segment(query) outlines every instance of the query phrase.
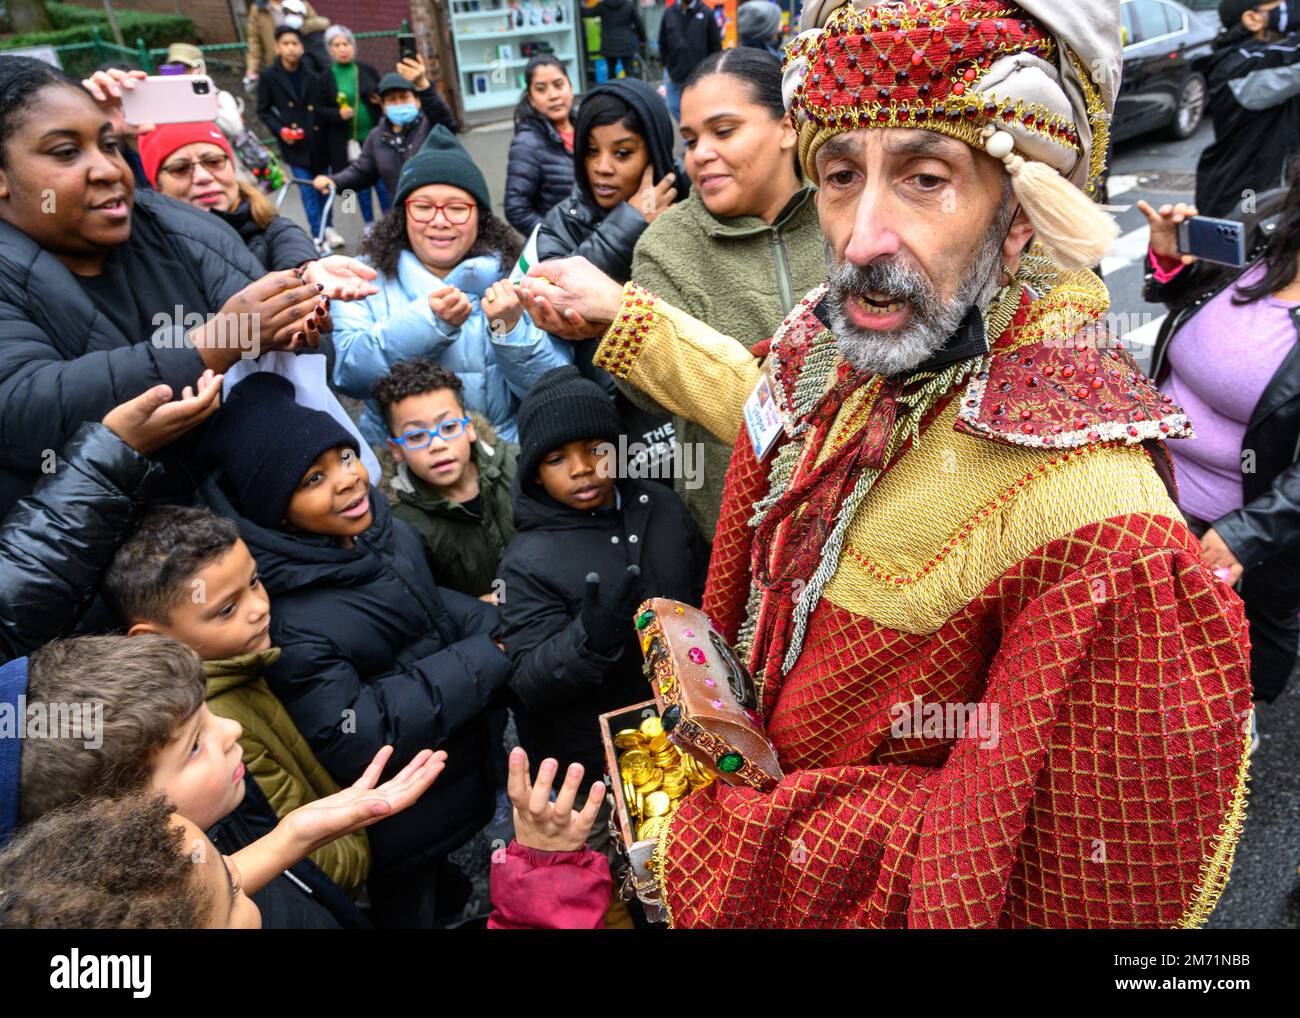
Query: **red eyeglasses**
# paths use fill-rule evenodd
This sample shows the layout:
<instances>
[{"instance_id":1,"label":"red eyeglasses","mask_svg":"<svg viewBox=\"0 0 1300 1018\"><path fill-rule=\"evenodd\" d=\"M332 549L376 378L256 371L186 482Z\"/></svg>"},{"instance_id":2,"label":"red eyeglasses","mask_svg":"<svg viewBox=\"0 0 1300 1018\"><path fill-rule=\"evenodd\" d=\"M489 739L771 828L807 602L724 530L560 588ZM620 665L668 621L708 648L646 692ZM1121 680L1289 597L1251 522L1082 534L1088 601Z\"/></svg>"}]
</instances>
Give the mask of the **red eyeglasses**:
<instances>
[{"instance_id":1,"label":"red eyeglasses","mask_svg":"<svg viewBox=\"0 0 1300 1018\"><path fill-rule=\"evenodd\" d=\"M455 201L447 203L436 203L424 201L408 201L404 203L406 211L411 220L417 223L426 224L435 220L438 212L442 211L449 224L462 225L468 222L476 204L462 201Z\"/></svg>"}]
</instances>

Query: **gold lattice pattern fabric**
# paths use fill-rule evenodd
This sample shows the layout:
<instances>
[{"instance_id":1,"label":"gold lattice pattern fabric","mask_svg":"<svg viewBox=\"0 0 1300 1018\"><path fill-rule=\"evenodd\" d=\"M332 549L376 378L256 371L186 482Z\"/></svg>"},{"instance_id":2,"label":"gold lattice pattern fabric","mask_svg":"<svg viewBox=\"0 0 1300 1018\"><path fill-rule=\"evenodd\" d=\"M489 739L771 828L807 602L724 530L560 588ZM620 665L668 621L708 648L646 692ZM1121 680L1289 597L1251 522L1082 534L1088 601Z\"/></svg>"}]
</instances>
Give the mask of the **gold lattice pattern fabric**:
<instances>
[{"instance_id":1,"label":"gold lattice pattern fabric","mask_svg":"<svg viewBox=\"0 0 1300 1018\"><path fill-rule=\"evenodd\" d=\"M1246 628L1241 602L1201 564L1195 540L1180 519L1134 514L1084 526L1023 558L932 634L903 634L825 601L814 611L800 660L785 677L773 664L764 674L764 716L787 776L772 794L716 786L685 801L660 842L659 863L664 896L676 926L1034 927L1169 927L1203 922L1225 882L1244 807L1246 724L1251 709ZM928 723L935 715L963 719L958 732ZM760 655L769 664L782 656L779 645Z\"/></svg>"}]
</instances>

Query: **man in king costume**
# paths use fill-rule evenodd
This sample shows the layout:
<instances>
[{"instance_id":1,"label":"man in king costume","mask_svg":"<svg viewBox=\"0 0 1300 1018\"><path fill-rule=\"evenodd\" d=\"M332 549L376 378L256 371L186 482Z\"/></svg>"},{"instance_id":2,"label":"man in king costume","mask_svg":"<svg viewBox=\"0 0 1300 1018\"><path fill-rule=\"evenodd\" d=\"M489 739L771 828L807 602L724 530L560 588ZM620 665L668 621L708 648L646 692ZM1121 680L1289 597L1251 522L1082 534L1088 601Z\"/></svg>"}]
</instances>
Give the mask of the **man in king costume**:
<instances>
[{"instance_id":1,"label":"man in king costume","mask_svg":"<svg viewBox=\"0 0 1300 1018\"><path fill-rule=\"evenodd\" d=\"M830 276L753 352L631 284L621 290L579 259L540 265L524 289L532 312L558 333L608 322L596 362L668 408L735 442L704 607L748 663L759 691L761 719L786 775L769 793L717 783L684 799L654 854L661 898L675 927L1190 927L1206 920L1226 882L1243 819L1250 702L1247 629L1240 601L1207 567L1177 508L1165 439L1191 436L1190 422L1105 333L1106 287L1090 271L1115 235L1113 220L1087 198L1102 170L1120 68L1119 4L1112 0L915 0L859 6L811 1L785 63L785 94L806 175L816 183ZM781 421L769 448L742 411L765 370ZM965 712L978 726L928 724Z\"/></svg>"}]
</instances>

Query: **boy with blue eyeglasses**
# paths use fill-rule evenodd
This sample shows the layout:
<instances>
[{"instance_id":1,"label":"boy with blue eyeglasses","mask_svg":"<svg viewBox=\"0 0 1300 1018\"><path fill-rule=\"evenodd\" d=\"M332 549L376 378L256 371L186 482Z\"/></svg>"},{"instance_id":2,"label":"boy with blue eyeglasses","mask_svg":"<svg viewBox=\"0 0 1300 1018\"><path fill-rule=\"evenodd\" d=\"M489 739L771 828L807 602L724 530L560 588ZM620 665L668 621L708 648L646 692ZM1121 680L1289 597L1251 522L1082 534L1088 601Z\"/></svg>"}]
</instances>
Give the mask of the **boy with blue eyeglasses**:
<instances>
[{"instance_id":1,"label":"boy with blue eyeglasses","mask_svg":"<svg viewBox=\"0 0 1300 1018\"><path fill-rule=\"evenodd\" d=\"M489 601L496 601L498 564L513 533L511 489L516 473L518 446L502 440L492 445L480 438L462 400L463 383L455 373L425 358L415 358L399 363L371 386L389 432L388 446L399 466L391 485L395 495L394 516L410 525L421 537L437 584Z\"/></svg>"},{"instance_id":2,"label":"boy with blue eyeglasses","mask_svg":"<svg viewBox=\"0 0 1300 1018\"><path fill-rule=\"evenodd\" d=\"M517 470L518 446L500 438L491 444L480 437L464 405L463 382L454 372L424 357L399 362L370 389L388 431L388 447L399 466L391 483L394 517L408 524L420 536L436 583L495 604L501 589L497 568L513 532L512 488ZM496 804L494 815L487 829L489 840L509 839L513 813L506 792L507 764L503 739L506 726L505 709L487 711Z\"/></svg>"}]
</instances>

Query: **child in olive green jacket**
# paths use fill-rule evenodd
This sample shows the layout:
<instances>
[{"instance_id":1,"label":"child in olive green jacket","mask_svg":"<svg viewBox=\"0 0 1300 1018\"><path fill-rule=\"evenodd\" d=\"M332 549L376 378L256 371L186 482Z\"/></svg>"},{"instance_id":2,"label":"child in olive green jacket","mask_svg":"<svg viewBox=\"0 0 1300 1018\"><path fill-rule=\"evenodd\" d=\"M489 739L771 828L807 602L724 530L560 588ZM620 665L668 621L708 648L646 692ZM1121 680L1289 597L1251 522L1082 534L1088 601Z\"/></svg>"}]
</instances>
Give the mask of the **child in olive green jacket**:
<instances>
[{"instance_id":1,"label":"child in olive green jacket","mask_svg":"<svg viewBox=\"0 0 1300 1018\"><path fill-rule=\"evenodd\" d=\"M518 446L501 440L490 444L465 409L461 399L462 381L452 372L426 359L416 358L397 364L371 387L389 431L389 448L399 465L391 485L394 493L393 516L409 524L421 536L436 583L473 596L494 601L499 591L496 569L514 532L511 491L516 472Z\"/></svg>"},{"instance_id":2,"label":"child in olive green jacket","mask_svg":"<svg viewBox=\"0 0 1300 1018\"><path fill-rule=\"evenodd\" d=\"M280 657L280 650L269 645L270 603L257 574L256 565L234 522L202 509L167 506L151 512L119 550L103 581L104 593L128 626L128 636L159 632L191 647L203 660L207 679L206 706L213 714L240 722L243 763L279 818L339 790L262 676L266 668ZM358 829L312 852L310 858L345 894L357 891L369 876L371 857L367 832Z\"/></svg>"}]
</instances>

